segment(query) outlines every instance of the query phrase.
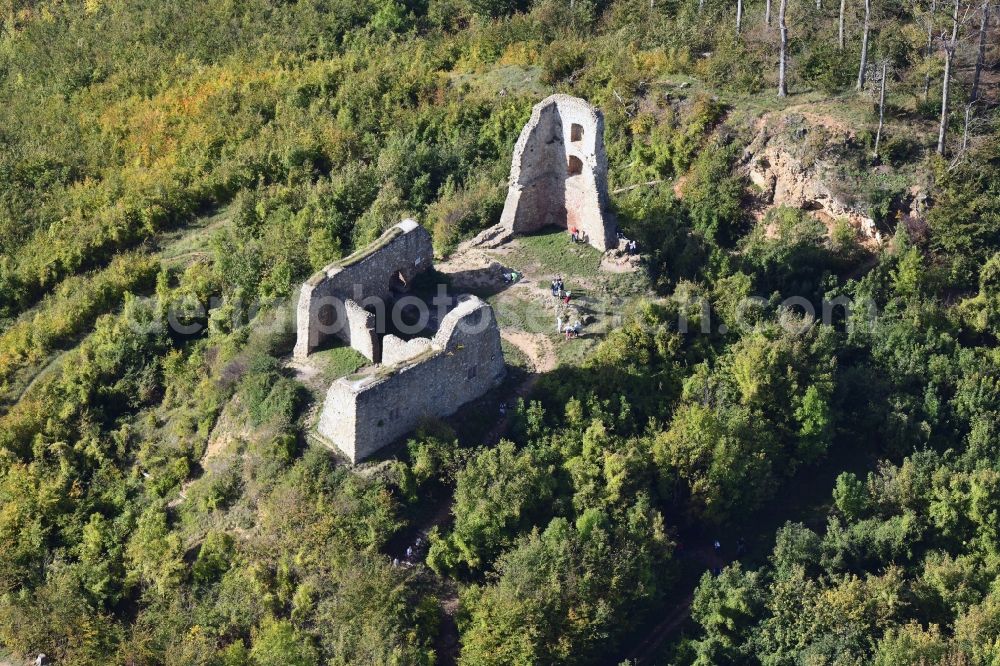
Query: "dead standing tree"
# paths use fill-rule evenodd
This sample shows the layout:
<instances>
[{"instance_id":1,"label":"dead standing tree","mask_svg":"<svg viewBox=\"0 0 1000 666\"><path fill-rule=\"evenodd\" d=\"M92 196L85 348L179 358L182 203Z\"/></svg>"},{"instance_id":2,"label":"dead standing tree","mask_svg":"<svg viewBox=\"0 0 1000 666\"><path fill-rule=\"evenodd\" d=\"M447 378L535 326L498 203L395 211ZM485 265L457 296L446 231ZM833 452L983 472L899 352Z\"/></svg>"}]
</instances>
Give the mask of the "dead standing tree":
<instances>
[{"instance_id":1,"label":"dead standing tree","mask_svg":"<svg viewBox=\"0 0 1000 666\"><path fill-rule=\"evenodd\" d=\"M838 45L840 50L845 49L845 22L846 0L840 0L838 32Z\"/></svg>"},{"instance_id":2,"label":"dead standing tree","mask_svg":"<svg viewBox=\"0 0 1000 666\"><path fill-rule=\"evenodd\" d=\"M878 74L880 85L878 104L879 113L878 124L874 147L874 157L877 161L879 157L879 149L884 126L885 104L885 100L887 80L889 74L888 69L888 60L883 58L880 74Z\"/></svg>"},{"instance_id":3,"label":"dead standing tree","mask_svg":"<svg viewBox=\"0 0 1000 666\"><path fill-rule=\"evenodd\" d=\"M977 58L975 66L972 86L968 102L965 109L965 114L962 144L962 152L964 153L968 147L969 129L975 106L979 100L979 90L981 75L985 62L987 33L989 24L989 0L982 0Z\"/></svg>"},{"instance_id":4,"label":"dead standing tree","mask_svg":"<svg viewBox=\"0 0 1000 666\"><path fill-rule=\"evenodd\" d=\"M868 64L868 52L870 29L871 5L871 0L865 0L865 9L859 71L856 86L857 91L861 91L864 87Z\"/></svg>"},{"instance_id":5,"label":"dead standing tree","mask_svg":"<svg viewBox=\"0 0 1000 666\"><path fill-rule=\"evenodd\" d=\"M787 71L787 56L788 38L786 18L787 0L780 0L779 11L779 22L780 44L778 94L779 97L783 98L788 96L786 75Z\"/></svg>"},{"instance_id":6,"label":"dead standing tree","mask_svg":"<svg viewBox=\"0 0 1000 666\"><path fill-rule=\"evenodd\" d=\"M925 57L925 67L927 67L925 74L923 97L925 102L928 100L931 83L930 61L933 54L935 16L937 9L937 0L931 0L930 8L925 18L926 24L927 39Z\"/></svg>"},{"instance_id":7,"label":"dead standing tree","mask_svg":"<svg viewBox=\"0 0 1000 666\"><path fill-rule=\"evenodd\" d=\"M958 44L960 0L954 0L952 20L952 30L950 39L946 40L942 39L942 43L945 59L945 66L943 76L941 106L937 148L937 153L943 156L945 152L945 145L948 116L948 109L950 94L950 82L956 48Z\"/></svg>"}]
</instances>

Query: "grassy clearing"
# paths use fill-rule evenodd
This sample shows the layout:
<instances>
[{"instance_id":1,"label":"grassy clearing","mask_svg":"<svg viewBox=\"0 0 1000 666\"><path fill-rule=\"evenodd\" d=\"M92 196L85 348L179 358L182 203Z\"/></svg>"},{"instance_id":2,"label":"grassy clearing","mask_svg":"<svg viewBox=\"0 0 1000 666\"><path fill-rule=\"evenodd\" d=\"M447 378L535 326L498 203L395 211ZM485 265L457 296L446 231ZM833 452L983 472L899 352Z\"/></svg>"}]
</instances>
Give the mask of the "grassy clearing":
<instances>
[{"instance_id":1,"label":"grassy clearing","mask_svg":"<svg viewBox=\"0 0 1000 666\"><path fill-rule=\"evenodd\" d=\"M491 299L499 326L503 329L511 329L535 333L547 333L555 330L555 307L549 308L532 299L527 299L512 295L504 295L504 297Z\"/></svg>"},{"instance_id":2,"label":"grassy clearing","mask_svg":"<svg viewBox=\"0 0 1000 666\"><path fill-rule=\"evenodd\" d=\"M601 252L589 246L570 243L564 230L547 230L541 233L518 238L504 259L504 263L524 272L532 290L515 289L507 290L487 299L494 307L499 325L504 329L544 334L553 342L559 365L581 366L605 336L612 321L635 303L649 296L651 292L648 277L643 270L632 273L611 273L600 270ZM561 313L565 323L578 319L584 324L583 337L568 341L556 333L556 319ZM555 274L563 277L566 289L573 294L569 307L549 295L550 281ZM510 365L516 365L517 360L510 360Z\"/></svg>"},{"instance_id":3,"label":"grassy clearing","mask_svg":"<svg viewBox=\"0 0 1000 666\"><path fill-rule=\"evenodd\" d=\"M529 372L533 370L532 363L526 354L518 347L505 340L501 340L501 346L505 361L508 367L521 369Z\"/></svg>"},{"instance_id":4,"label":"grassy clearing","mask_svg":"<svg viewBox=\"0 0 1000 666\"><path fill-rule=\"evenodd\" d=\"M573 244L565 230L547 230L542 233L520 237L510 259L511 263L515 266L531 267L536 272L550 273L556 275L579 277L592 277L598 274L601 258L601 252L591 246L583 244Z\"/></svg>"},{"instance_id":5,"label":"grassy clearing","mask_svg":"<svg viewBox=\"0 0 1000 666\"><path fill-rule=\"evenodd\" d=\"M555 91L540 81L542 70L539 66L529 66L506 65L495 68L483 73L460 73L452 75L452 81L458 87L466 87L470 90L494 95L503 90L515 95L527 95L541 99Z\"/></svg>"},{"instance_id":6,"label":"grassy clearing","mask_svg":"<svg viewBox=\"0 0 1000 666\"><path fill-rule=\"evenodd\" d=\"M564 336L553 336L558 366L581 366L597 347L604 336L596 333L589 333L585 330L581 337L567 340Z\"/></svg>"},{"instance_id":7,"label":"grassy clearing","mask_svg":"<svg viewBox=\"0 0 1000 666\"><path fill-rule=\"evenodd\" d=\"M310 362L320 369L320 373L325 383L329 383L339 378L353 373L369 364L369 360L351 347L344 345L316 352L310 356Z\"/></svg>"}]
</instances>

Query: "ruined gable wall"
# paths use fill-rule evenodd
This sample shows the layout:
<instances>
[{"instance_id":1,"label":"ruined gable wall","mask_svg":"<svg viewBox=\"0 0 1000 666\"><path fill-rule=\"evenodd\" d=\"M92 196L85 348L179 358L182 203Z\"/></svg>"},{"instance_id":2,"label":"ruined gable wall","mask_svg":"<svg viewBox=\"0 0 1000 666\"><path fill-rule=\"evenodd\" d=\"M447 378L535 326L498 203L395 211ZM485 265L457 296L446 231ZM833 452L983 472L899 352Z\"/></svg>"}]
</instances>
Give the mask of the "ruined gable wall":
<instances>
[{"instance_id":1,"label":"ruined gable wall","mask_svg":"<svg viewBox=\"0 0 1000 666\"><path fill-rule=\"evenodd\" d=\"M361 380L340 379L330 387L319 425L320 433L348 455L355 462L365 458L409 432L426 418L449 416L464 404L481 396L501 382L505 370L499 332L491 306L473 297L445 316L431 349L410 362L405 362L385 377L372 376ZM471 324L467 327L460 324L463 319Z\"/></svg>"},{"instance_id":2,"label":"ruined gable wall","mask_svg":"<svg viewBox=\"0 0 1000 666\"><path fill-rule=\"evenodd\" d=\"M328 266L302 285L297 310L297 337L294 353L296 358L304 358L330 335L334 334L349 343L351 335L347 325L340 325L337 318L344 315L343 301L353 299L365 307L367 299L386 299L390 294L399 274L406 283L433 266L433 248L430 233L413 220L405 220L390 229L380 238L354 255Z\"/></svg>"},{"instance_id":3,"label":"ruined gable wall","mask_svg":"<svg viewBox=\"0 0 1000 666\"><path fill-rule=\"evenodd\" d=\"M350 382L338 380L332 383L328 391L317 425L318 432L333 444L353 462L357 462L360 458L355 453L355 443L357 439L357 406L356 395Z\"/></svg>"},{"instance_id":4,"label":"ruined gable wall","mask_svg":"<svg viewBox=\"0 0 1000 666\"><path fill-rule=\"evenodd\" d=\"M603 115L584 100L566 95L553 95L536 105L516 144L509 179L509 189L500 225L513 233L526 233L548 226L574 227L586 234L590 244L604 251L616 245L613 222L608 211L607 162L603 141Z\"/></svg>"}]
</instances>

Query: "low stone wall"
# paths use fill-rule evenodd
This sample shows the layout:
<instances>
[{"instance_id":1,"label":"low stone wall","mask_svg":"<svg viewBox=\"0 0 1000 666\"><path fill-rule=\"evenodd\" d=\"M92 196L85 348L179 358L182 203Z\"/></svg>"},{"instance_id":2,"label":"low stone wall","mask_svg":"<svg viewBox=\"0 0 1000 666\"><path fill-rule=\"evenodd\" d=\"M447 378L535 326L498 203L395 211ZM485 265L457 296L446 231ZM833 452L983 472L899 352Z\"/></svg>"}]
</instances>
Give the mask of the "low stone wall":
<instances>
[{"instance_id":1,"label":"low stone wall","mask_svg":"<svg viewBox=\"0 0 1000 666\"><path fill-rule=\"evenodd\" d=\"M481 396L501 383L505 370L498 327L491 306L476 297L469 297L443 318L438 332L421 353L393 365L387 365L335 381L329 390L318 425L318 432L342 451L354 462L360 461L409 432L423 420L450 415L463 405ZM405 344L400 340L387 345L386 351L394 355L414 341Z\"/></svg>"},{"instance_id":2,"label":"low stone wall","mask_svg":"<svg viewBox=\"0 0 1000 666\"><path fill-rule=\"evenodd\" d=\"M392 365L420 356L432 348L432 340L425 338L416 338L406 341L392 334L388 334L382 338L382 363L386 365Z\"/></svg>"}]
</instances>

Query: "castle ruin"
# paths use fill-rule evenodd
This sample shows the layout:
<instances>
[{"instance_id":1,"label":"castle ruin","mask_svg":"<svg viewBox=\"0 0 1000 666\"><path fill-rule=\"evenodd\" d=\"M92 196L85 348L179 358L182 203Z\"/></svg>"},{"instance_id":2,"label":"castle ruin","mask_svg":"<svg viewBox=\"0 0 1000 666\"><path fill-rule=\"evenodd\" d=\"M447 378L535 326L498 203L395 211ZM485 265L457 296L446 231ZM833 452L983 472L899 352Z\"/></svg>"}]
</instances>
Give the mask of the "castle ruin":
<instances>
[{"instance_id":1,"label":"castle ruin","mask_svg":"<svg viewBox=\"0 0 1000 666\"><path fill-rule=\"evenodd\" d=\"M319 420L318 431L355 462L367 457L411 430L426 418L448 416L465 404L479 397L499 384L505 371L498 329L491 306L476 297L469 296L443 318L439 329L431 340L417 338L406 343L387 335L398 354L392 362L337 380L331 385Z\"/></svg>"},{"instance_id":2,"label":"castle ruin","mask_svg":"<svg viewBox=\"0 0 1000 666\"><path fill-rule=\"evenodd\" d=\"M301 361L333 334L375 363L383 361L381 341L376 331L375 314L368 309L372 305L383 306L393 293L405 291L415 277L433 266L433 250L431 235L413 219L406 219L388 230L376 241L346 258L327 266L302 285L297 310L297 338L293 355Z\"/></svg>"},{"instance_id":3,"label":"castle ruin","mask_svg":"<svg viewBox=\"0 0 1000 666\"><path fill-rule=\"evenodd\" d=\"M453 308L440 318L433 336L405 339L385 330L387 302L408 288L416 276L433 266L430 234L413 220L404 220L364 249L323 269L302 285L297 311L297 339L293 356L301 362L332 336L338 337L374 363L355 374L335 380L329 387L316 429L320 436L357 463L410 431L424 419L448 416L501 383L505 372L499 329L491 306L475 296L460 296Z\"/></svg>"},{"instance_id":4,"label":"castle ruin","mask_svg":"<svg viewBox=\"0 0 1000 666\"><path fill-rule=\"evenodd\" d=\"M603 252L618 246L615 227L608 210L607 163L603 140L604 122L601 112L582 99L556 93L534 106L530 119L523 129L515 146L509 179L509 189L499 226L510 234L529 233L547 226L557 226L578 231L586 242Z\"/></svg>"}]
</instances>

